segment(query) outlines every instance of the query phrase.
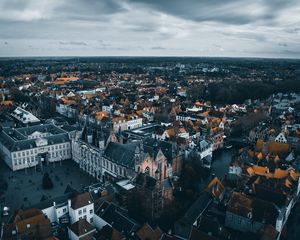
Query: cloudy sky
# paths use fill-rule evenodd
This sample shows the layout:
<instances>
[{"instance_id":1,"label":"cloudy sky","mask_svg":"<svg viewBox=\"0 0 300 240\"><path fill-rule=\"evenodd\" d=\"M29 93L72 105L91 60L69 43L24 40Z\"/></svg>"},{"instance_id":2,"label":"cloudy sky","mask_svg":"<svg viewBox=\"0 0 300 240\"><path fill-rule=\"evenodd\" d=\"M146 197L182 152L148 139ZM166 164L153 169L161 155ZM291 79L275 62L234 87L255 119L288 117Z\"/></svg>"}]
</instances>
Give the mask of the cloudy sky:
<instances>
[{"instance_id":1,"label":"cloudy sky","mask_svg":"<svg viewBox=\"0 0 300 240\"><path fill-rule=\"evenodd\" d=\"M300 58L300 0L294 0L0 0L0 56L144 56L207 56L252 57Z\"/></svg>"}]
</instances>

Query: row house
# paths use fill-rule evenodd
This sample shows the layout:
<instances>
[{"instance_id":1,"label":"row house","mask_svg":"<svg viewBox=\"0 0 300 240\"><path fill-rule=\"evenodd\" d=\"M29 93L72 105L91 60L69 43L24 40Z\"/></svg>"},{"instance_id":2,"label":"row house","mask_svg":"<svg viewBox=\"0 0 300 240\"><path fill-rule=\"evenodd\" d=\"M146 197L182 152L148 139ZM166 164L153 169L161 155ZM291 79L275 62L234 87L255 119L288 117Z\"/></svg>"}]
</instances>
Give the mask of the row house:
<instances>
[{"instance_id":1,"label":"row house","mask_svg":"<svg viewBox=\"0 0 300 240\"><path fill-rule=\"evenodd\" d=\"M202 124L204 125L208 123L208 119L207 118L200 115L198 115L194 113L185 112L181 112L176 115L176 121L184 121L186 122L191 120L192 121L198 121Z\"/></svg>"},{"instance_id":2,"label":"row house","mask_svg":"<svg viewBox=\"0 0 300 240\"><path fill-rule=\"evenodd\" d=\"M93 224L94 218L93 220L94 214L94 202L89 192L79 193L73 190L63 195L52 199L50 199L42 202L36 205L35 207L40 209L50 222L56 224L68 223L72 224L80 220L84 219L89 223Z\"/></svg>"},{"instance_id":3,"label":"row house","mask_svg":"<svg viewBox=\"0 0 300 240\"><path fill-rule=\"evenodd\" d=\"M113 124L113 128L114 132L122 131L139 128L140 127L142 127L143 123L143 119L138 117L132 117L128 119L123 117L116 117L112 119Z\"/></svg>"}]
</instances>

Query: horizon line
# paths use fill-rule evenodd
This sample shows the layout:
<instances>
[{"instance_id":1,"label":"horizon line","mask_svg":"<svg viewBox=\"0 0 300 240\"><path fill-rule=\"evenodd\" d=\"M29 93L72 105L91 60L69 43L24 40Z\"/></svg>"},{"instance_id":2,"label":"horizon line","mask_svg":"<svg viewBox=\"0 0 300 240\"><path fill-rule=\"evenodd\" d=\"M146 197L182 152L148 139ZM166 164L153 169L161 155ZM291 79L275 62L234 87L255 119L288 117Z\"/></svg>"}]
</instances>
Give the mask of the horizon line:
<instances>
[{"instance_id":1,"label":"horizon line","mask_svg":"<svg viewBox=\"0 0 300 240\"><path fill-rule=\"evenodd\" d=\"M31 56L27 55L29 56L0 56L0 59L25 58L77 58L217 58L222 59L220 58L237 59L258 59L264 60L262 59L271 60L300 60L300 57L263 57L243 56L196 56L170 55L160 55L155 56L151 55L148 56L144 55L102 55L104 56L98 55L88 55L84 56L84 55L80 56L74 55L75 56L70 55L60 56L43 55L37 56Z\"/></svg>"}]
</instances>

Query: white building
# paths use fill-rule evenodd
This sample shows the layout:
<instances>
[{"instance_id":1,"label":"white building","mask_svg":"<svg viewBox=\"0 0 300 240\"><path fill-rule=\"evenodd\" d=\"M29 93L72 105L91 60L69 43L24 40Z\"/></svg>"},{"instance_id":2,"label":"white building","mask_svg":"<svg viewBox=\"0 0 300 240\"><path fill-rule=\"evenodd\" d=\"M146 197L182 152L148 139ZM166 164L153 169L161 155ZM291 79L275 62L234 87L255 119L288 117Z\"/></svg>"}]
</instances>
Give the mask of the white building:
<instances>
[{"instance_id":1,"label":"white building","mask_svg":"<svg viewBox=\"0 0 300 240\"><path fill-rule=\"evenodd\" d=\"M186 151L186 157L187 159L190 154L193 156L196 156L200 161L203 167L208 168L212 167L211 166L212 157L213 145L212 143L208 141L203 139L197 144L196 145L193 141L189 143L189 147Z\"/></svg>"},{"instance_id":2,"label":"white building","mask_svg":"<svg viewBox=\"0 0 300 240\"><path fill-rule=\"evenodd\" d=\"M113 126L114 132L129 130L137 128L142 127L143 123L143 119L142 118L134 117L130 118L132 119L128 119L128 120L122 117L118 117L118 118L113 119Z\"/></svg>"},{"instance_id":3,"label":"white building","mask_svg":"<svg viewBox=\"0 0 300 240\"><path fill-rule=\"evenodd\" d=\"M73 198L68 200L68 206L70 219L70 223L72 224L80 220L85 219L88 223L93 223L94 209L94 204L89 193L85 192Z\"/></svg>"},{"instance_id":4,"label":"white building","mask_svg":"<svg viewBox=\"0 0 300 240\"><path fill-rule=\"evenodd\" d=\"M52 124L47 124L43 125L37 125L29 127L17 128L3 128L0 133L0 152L5 162L13 171L36 166L42 167L42 165L48 162L52 162L61 161L67 159L71 159L71 141L68 132Z\"/></svg>"},{"instance_id":5,"label":"white building","mask_svg":"<svg viewBox=\"0 0 300 240\"><path fill-rule=\"evenodd\" d=\"M38 123L41 121L38 118L29 112L23 109L24 108L17 107L11 114L12 118L13 117L25 125Z\"/></svg>"},{"instance_id":6,"label":"white building","mask_svg":"<svg viewBox=\"0 0 300 240\"><path fill-rule=\"evenodd\" d=\"M56 112L57 112L62 115L69 118L74 118L76 114L76 109L71 106L71 105L60 104L56 106Z\"/></svg>"},{"instance_id":7,"label":"white building","mask_svg":"<svg viewBox=\"0 0 300 240\"><path fill-rule=\"evenodd\" d=\"M278 135L275 139L276 142L287 143L287 140L284 134L285 133L282 133L278 134Z\"/></svg>"}]
</instances>

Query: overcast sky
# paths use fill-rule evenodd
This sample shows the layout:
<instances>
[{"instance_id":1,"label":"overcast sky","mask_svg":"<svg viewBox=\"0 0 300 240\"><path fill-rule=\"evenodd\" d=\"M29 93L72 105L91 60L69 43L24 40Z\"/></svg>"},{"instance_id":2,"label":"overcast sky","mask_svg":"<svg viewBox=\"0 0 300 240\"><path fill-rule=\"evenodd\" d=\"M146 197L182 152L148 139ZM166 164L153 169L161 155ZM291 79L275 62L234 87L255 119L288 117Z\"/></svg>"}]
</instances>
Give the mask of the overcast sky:
<instances>
[{"instance_id":1,"label":"overcast sky","mask_svg":"<svg viewBox=\"0 0 300 240\"><path fill-rule=\"evenodd\" d=\"M300 58L300 0L295 0L0 0L0 56L214 56L247 57Z\"/></svg>"}]
</instances>

